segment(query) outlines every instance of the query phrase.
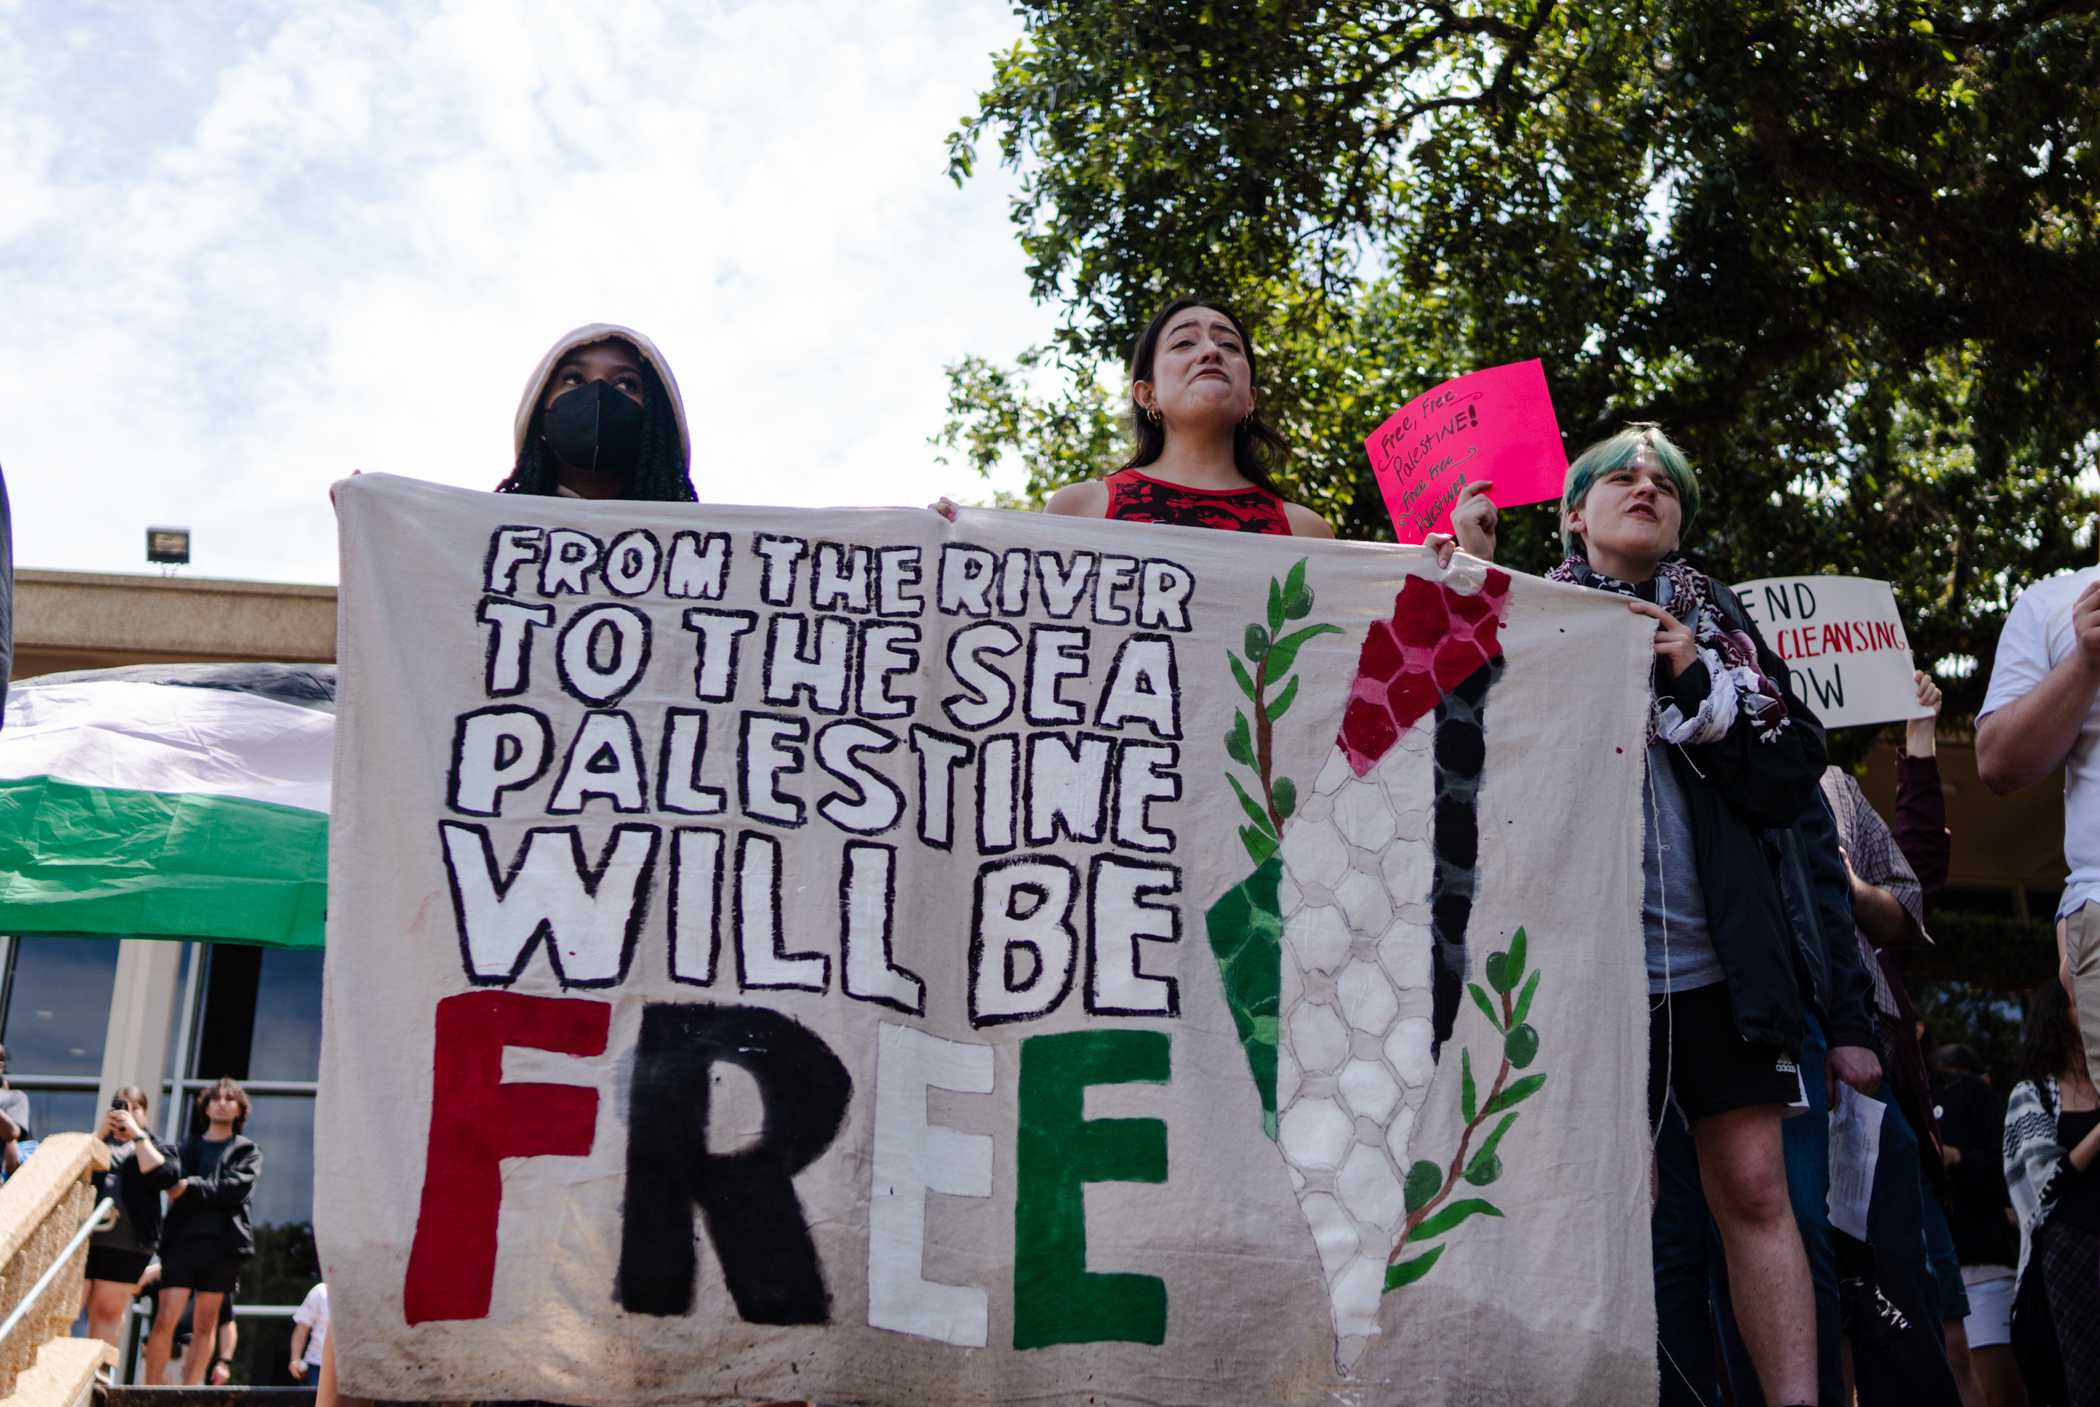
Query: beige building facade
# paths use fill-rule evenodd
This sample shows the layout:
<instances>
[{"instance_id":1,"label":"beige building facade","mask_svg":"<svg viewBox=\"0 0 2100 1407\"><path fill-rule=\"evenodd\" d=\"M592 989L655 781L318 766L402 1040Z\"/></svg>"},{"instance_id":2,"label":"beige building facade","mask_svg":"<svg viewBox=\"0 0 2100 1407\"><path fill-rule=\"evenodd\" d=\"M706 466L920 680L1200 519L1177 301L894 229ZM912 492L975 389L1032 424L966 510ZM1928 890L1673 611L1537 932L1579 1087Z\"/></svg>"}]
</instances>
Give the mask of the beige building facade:
<instances>
[{"instance_id":1,"label":"beige building facade","mask_svg":"<svg viewBox=\"0 0 2100 1407\"><path fill-rule=\"evenodd\" d=\"M72 670L145 663L250 661L329 662L335 658L336 588L183 577L21 570L16 573L15 678Z\"/></svg>"},{"instance_id":2,"label":"beige building facade","mask_svg":"<svg viewBox=\"0 0 2100 1407\"><path fill-rule=\"evenodd\" d=\"M90 1128L116 1088L134 1083L151 1093L154 1131L179 1142L196 1092L222 1074L239 1079L254 1101L247 1133L264 1149L265 1163L253 1207L259 1250L241 1282L236 1381L253 1384L291 1384L285 1365L291 1314L312 1279L311 1197L313 1104L318 1070L321 954L206 943L20 935L0 938L0 1039L8 1048L10 1081L29 1094L35 1135ZM331 662L335 651L335 588L167 576L24 570L16 572L14 680L67 671L172 662Z\"/></svg>"}]
</instances>

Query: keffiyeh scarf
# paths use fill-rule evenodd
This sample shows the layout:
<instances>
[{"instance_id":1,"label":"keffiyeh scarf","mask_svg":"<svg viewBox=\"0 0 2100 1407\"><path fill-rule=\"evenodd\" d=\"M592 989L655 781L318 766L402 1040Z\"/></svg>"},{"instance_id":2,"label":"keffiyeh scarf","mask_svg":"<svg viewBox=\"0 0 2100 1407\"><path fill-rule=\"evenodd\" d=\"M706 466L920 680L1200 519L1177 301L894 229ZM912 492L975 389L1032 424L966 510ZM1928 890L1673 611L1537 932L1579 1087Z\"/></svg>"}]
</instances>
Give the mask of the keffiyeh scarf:
<instances>
[{"instance_id":1,"label":"keffiyeh scarf","mask_svg":"<svg viewBox=\"0 0 2100 1407\"><path fill-rule=\"evenodd\" d=\"M1572 554L1547 574L1547 579L1610 592L1655 603L1692 630L1698 657L1707 665L1710 690L1693 715L1687 716L1677 702L1664 694L1651 703L1648 737L1650 743L1691 744L1717 742L1741 716L1748 718L1759 741L1770 742L1790 725L1783 691L1774 685L1759 667L1754 641L1727 618L1716 601L1709 579L1680 558L1665 559L1650 582L1635 584L1599 573L1581 556Z\"/></svg>"},{"instance_id":2,"label":"keffiyeh scarf","mask_svg":"<svg viewBox=\"0 0 2100 1407\"><path fill-rule=\"evenodd\" d=\"M2015 1288L2023 1282L2031 1261L2036 1236L2046 1223L2062 1187L2057 1177L2064 1164L2064 1150L2057 1140L2059 1087L2055 1076L2039 1081L2021 1081L2010 1093L2005 1121L2002 1154L2007 1186L2021 1233Z\"/></svg>"}]
</instances>

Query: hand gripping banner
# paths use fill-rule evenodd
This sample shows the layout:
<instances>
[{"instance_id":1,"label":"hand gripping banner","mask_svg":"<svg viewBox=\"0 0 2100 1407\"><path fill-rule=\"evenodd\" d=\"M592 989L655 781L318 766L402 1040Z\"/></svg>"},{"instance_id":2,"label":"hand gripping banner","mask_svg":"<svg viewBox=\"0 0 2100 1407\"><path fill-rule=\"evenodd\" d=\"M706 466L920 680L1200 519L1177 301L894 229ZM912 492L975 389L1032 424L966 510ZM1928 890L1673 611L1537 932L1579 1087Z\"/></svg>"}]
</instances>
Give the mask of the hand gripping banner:
<instances>
[{"instance_id":1,"label":"hand gripping banner","mask_svg":"<svg viewBox=\"0 0 2100 1407\"><path fill-rule=\"evenodd\" d=\"M343 602L316 1214L349 1389L386 1398L533 1397L609 1405L776 1397L866 1403L1648 1401L1655 1392L1639 889L1647 628L1617 600L1415 550L989 512L794 511L488 496L369 474L339 486Z\"/></svg>"}]
</instances>

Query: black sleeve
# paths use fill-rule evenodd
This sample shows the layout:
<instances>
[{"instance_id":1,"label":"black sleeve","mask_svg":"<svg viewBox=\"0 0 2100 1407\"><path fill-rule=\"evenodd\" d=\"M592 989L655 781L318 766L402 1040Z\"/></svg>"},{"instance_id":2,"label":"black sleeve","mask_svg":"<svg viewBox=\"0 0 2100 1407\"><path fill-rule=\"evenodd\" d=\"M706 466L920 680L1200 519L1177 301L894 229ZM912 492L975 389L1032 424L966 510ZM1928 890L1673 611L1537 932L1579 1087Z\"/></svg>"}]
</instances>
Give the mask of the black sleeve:
<instances>
[{"instance_id":1,"label":"black sleeve","mask_svg":"<svg viewBox=\"0 0 2100 1407\"><path fill-rule=\"evenodd\" d=\"M1891 829L1897 846L1919 880L1922 900L1933 900L1947 882L1951 856L1951 838L1947 827L1943 784L1936 757L1912 757L1899 753L1896 759L1897 786L1894 823Z\"/></svg>"},{"instance_id":2,"label":"black sleeve","mask_svg":"<svg viewBox=\"0 0 2100 1407\"><path fill-rule=\"evenodd\" d=\"M237 1210L249 1200L260 1171L262 1156L258 1146L244 1139L226 1150L214 1172L208 1175L192 1177L190 1191L184 1195L199 1197L201 1204L229 1211Z\"/></svg>"},{"instance_id":3,"label":"black sleeve","mask_svg":"<svg viewBox=\"0 0 2100 1407\"><path fill-rule=\"evenodd\" d=\"M1778 692L1786 710L1787 725L1763 735L1746 710L1741 710L1725 736L1714 743L1687 745L1686 755L1717 791L1760 830L1789 826L1807 810L1827 763L1825 730L1811 709L1795 694L1786 665L1767 646L1733 594L1717 582L1710 585L1725 620L1752 639L1760 669ZM1686 671L1670 687L1682 706L1683 691L1692 691L1693 707L1706 696L1710 683L1703 664Z\"/></svg>"},{"instance_id":4,"label":"black sleeve","mask_svg":"<svg viewBox=\"0 0 2100 1407\"><path fill-rule=\"evenodd\" d=\"M156 1192L165 1190L181 1179L181 1167L180 1160L175 1150L149 1134L148 1138L162 1155L164 1160L161 1166L150 1172L136 1171L135 1159L131 1165L144 1186Z\"/></svg>"},{"instance_id":5,"label":"black sleeve","mask_svg":"<svg viewBox=\"0 0 2100 1407\"><path fill-rule=\"evenodd\" d=\"M2003 1113L1993 1091L1980 1081L1956 1080L1949 1085L1941 1101L1943 1113L1939 1122L1943 1140L1960 1151L1960 1162L1948 1170L1960 1196L1975 1198L1975 1205L1996 1209L2008 1202L2000 1150Z\"/></svg>"},{"instance_id":6,"label":"black sleeve","mask_svg":"<svg viewBox=\"0 0 2100 1407\"><path fill-rule=\"evenodd\" d=\"M1849 879L1841 857L1835 819L1819 786L1797 823L1814 893L1817 926L1824 946L1830 982L1828 1043L1832 1046L1858 1046L1882 1052L1873 1004L1873 982L1865 967L1855 934L1856 925Z\"/></svg>"}]
</instances>

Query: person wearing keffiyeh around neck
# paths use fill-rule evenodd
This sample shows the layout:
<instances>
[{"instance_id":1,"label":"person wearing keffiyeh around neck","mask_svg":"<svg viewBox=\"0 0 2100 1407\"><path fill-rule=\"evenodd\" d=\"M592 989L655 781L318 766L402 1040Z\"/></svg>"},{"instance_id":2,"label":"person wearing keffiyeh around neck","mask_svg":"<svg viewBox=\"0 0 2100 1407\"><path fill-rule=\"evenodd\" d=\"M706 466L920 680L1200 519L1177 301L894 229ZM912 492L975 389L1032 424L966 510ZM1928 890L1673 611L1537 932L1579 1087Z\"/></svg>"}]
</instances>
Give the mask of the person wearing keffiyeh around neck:
<instances>
[{"instance_id":1,"label":"person wearing keffiyeh around neck","mask_svg":"<svg viewBox=\"0 0 2100 1407\"><path fill-rule=\"evenodd\" d=\"M1650 992L1650 1116L1689 1124L1699 1182L1723 1243L1736 1316L1765 1401L1778 1407L1818 1400L1817 1341L1810 1269L1787 1193L1781 1122L1809 1104L1800 1071L1806 1012L1794 938L1762 830L1792 826L1814 801L1826 757L1822 725L1790 689L1787 673L1730 592L1680 557L1682 531L1698 514L1699 484L1683 454L1656 426L1637 424L1585 450L1569 467L1560 507L1566 558L1546 575L1552 580L1620 595L1655 628L1643 852L1643 918ZM1673 1270L1657 1259L1666 1402L1680 1383L1710 1401L1677 1360L1698 1334L1672 1335L1685 1301L1705 1302L1705 1264L1681 1266L1685 1284L1664 1283ZM1447 564L1454 547L1492 558L1495 512L1482 486L1473 486L1454 513L1457 540L1437 536L1428 543ZM1831 1051L1831 1072L1848 1083L1880 1078L1876 1053L1839 1046Z\"/></svg>"},{"instance_id":2,"label":"person wearing keffiyeh around neck","mask_svg":"<svg viewBox=\"0 0 2100 1407\"><path fill-rule=\"evenodd\" d=\"M2015 1356L2034 1401L2086 1403L2100 1400L2100 1166L2100 1102L2081 1035L2079 1013L2064 984L2052 978L2029 996L2022 1034L2021 1079L2010 1092L2004 1119L2001 1155L2009 1197L2017 1219L2019 1239L2011 1334Z\"/></svg>"}]
</instances>

